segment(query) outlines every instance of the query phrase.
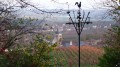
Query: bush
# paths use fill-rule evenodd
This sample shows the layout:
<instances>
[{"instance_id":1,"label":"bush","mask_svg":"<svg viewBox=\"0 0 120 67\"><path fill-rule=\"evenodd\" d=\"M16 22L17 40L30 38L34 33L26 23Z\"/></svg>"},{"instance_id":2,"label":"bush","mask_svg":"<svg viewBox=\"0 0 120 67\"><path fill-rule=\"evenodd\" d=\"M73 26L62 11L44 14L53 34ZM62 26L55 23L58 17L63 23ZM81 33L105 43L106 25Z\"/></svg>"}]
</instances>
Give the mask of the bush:
<instances>
[{"instance_id":1,"label":"bush","mask_svg":"<svg viewBox=\"0 0 120 67\"><path fill-rule=\"evenodd\" d=\"M49 44L51 44L46 42L43 40L43 39L37 36L37 37L34 42L34 43L31 44L31 46L29 46L22 48L14 49L11 51L7 52L3 54L0 54L0 67L53 67L52 61L53 57L50 53L54 49L55 45L50 46Z\"/></svg>"},{"instance_id":2,"label":"bush","mask_svg":"<svg viewBox=\"0 0 120 67\"><path fill-rule=\"evenodd\" d=\"M105 50L105 54L99 59L100 61L99 66L102 67L120 67L120 47L115 47L117 48L113 47L115 48L109 47L105 47L104 50Z\"/></svg>"},{"instance_id":3,"label":"bush","mask_svg":"<svg viewBox=\"0 0 120 67\"><path fill-rule=\"evenodd\" d=\"M104 48L104 50L105 54L99 59L100 61L99 66L102 67L120 67L120 27L118 26L114 26L110 29L109 29L108 33L105 35L105 39L104 42L106 45Z\"/></svg>"}]
</instances>

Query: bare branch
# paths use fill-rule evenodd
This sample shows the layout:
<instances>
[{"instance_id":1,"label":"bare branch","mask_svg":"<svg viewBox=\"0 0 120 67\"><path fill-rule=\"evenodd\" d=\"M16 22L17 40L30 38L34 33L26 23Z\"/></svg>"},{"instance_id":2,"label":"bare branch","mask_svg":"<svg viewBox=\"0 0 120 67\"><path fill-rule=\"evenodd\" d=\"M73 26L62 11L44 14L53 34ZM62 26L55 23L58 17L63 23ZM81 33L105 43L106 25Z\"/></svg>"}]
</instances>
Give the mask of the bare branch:
<instances>
[{"instance_id":1,"label":"bare branch","mask_svg":"<svg viewBox=\"0 0 120 67\"><path fill-rule=\"evenodd\" d=\"M24 1L22 0L19 1L25 4L34 8L44 13L58 13L62 12L62 9L61 9L58 11L48 11L40 9L37 7Z\"/></svg>"}]
</instances>

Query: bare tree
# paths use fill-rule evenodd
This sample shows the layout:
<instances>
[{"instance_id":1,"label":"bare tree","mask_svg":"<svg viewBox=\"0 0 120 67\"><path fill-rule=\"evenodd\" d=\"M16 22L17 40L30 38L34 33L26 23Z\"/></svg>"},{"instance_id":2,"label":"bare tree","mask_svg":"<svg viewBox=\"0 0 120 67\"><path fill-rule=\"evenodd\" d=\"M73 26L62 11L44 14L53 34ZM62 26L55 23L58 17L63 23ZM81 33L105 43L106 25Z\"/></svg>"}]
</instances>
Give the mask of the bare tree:
<instances>
[{"instance_id":1,"label":"bare tree","mask_svg":"<svg viewBox=\"0 0 120 67\"><path fill-rule=\"evenodd\" d=\"M107 9L107 12L106 12L107 16L111 16L116 22L120 23L120 5L119 2L118 2L119 0L104 0L104 1L101 1L101 3L99 3L100 5L98 5L99 7L96 8L102 8L102 9ZM100 6L101 5L101 6Z\"/></svg>"},{"instance_id":2,"label":"bare tree","mask_svg":"<svg viewBox=\"0 0 120 67\"><path fill-rule=\"evenodd\" d=\"M109 11L109 15L113 17L113 19L114 19L118 22L120 22L120 4L119 6L118 1L114 0L106 0L108 1L104 3L107 3L105 5L106 7L110 7L111 9Z\"/></svg>"},{"instance_id":3,"label":"bare tree","mask_svg":"<svg viewBox=\"0 0 120 67\"><path fill-rule=\"evenodd\" d=\"M28 33L32 30L34 29L31 24L33 24L30 22L34 21L34 20L30 18L28 19L18 18L16 12L23 9L28 7L32 7L38 10L43 13L47 13L51 14L53 13L57 13L61 12L61 10L57 11L49 11L43 10L31 4L25 0L8 0L10 1L6 0L7 1L2 0L1 2L0 0L0 53L3 53L5 49L10 48L12 46L16 45L17 41L22 38L20 37L22 36L27 33ZM46 19L43 18L43 20L41 20L41 22Z\"/></svg>"}]
</instances>

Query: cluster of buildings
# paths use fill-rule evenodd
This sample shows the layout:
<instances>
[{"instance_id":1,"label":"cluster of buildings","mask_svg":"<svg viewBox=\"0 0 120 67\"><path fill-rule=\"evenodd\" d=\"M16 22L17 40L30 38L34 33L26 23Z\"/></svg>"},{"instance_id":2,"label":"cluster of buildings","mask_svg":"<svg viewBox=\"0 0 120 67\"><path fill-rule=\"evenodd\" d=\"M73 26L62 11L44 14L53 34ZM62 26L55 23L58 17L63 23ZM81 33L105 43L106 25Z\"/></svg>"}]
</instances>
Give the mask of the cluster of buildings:
<instances>
[{"instance_id":1,"label":"cluster of buildings","mask_svg":"<svg viewBox=\"0 0 120 67\"><path fill-rule=\"evenodd\" d=\"M22 40L21 38L19 41L16 40L16 42L18 42L29 44L33 39L32 40L32 35L37 34L42 32L46 33L44 32L55 32L54 36L53 37L52 41L47 41L46 39L47 42L51 42L53 44L58 43L56 44L60 44L60 46L68 46L73 45L77 45L79 44L73 41L70 41L66 43L64 42L63 44L63 40L64 41L62 32L68 32L74 30L75 30L73 26L72 25L60 24L53 24L51 25L45 24L41 26L41 28L36 29L31 32L33 33L28 33L21 36ZM106 29L108 28L112 25L110 24L108 25L103 25L105 26L97 25L91 25L87 27L86 26L82 29L84 30L88 31L86 30L97 29L101 28ZM0 44L1 44L5 43L2 41L5 41L7 38L7 34L3 34L5 33L3 32L1 33L0 34ZM102 41L100 40L96 41L98 40L93 40L92 42L92 40L88 42L82 42L82 44L88 44L93 45L97 44L98 41ZM4 25L0 26L0 31L3 31L4 29Z\"/></svg>"},{"instance_id":2,"label":"cluster of buildings","mask_svg":"<svg viewBox=\"0 0 120 67\"><path fill-rule=\"evenodd\" d=\"M53 24L47 25L49 24L43 24L41 28L41 29L36 30L36 32L41 32L39 31L46 32L50 32L57 31L57 27L59 30L60 31L68 31L75 30L73 25L67 25L63 23L64 24ZM85 30L97 29L101 29L101 28L105 29L110 28L112 24L107 25L105 24L106 25L102 24L104 25L93 24L91 25L86 26L82 29Z\"/></svg>"}]
</instances>

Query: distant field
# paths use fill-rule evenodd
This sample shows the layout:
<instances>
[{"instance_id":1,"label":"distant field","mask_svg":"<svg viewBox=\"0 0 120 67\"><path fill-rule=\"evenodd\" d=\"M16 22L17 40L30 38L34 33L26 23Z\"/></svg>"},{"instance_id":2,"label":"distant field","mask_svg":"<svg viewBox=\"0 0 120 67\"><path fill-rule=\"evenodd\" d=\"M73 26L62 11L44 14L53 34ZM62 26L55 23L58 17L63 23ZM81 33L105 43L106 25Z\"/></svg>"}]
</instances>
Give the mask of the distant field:
<instances>
[{"instance_id":1,"label":"distant field","mask_svg":"<svg viewBox=\"0 0 120 67\"><path fill-rule=\"evenodd\" d=\"M53 62L54 60L53 64L59 63L57 64L63 65L59 67L76 67L78 66L78 47L76 46L69 46L67 47L60 47L56 48L56 51L55 49L53 53L52 53L54 57ZM103 49L97 47L89 46L81 46L80 49L80 62L81 60L80 64L81 62L81 67L99 67L97 66L98 62L98 58L103 54ZM56 66L58 67L60 66Z\"/></svg>"}]
</instances>

